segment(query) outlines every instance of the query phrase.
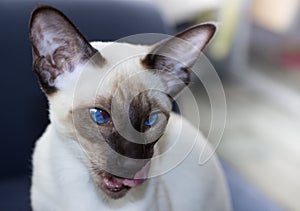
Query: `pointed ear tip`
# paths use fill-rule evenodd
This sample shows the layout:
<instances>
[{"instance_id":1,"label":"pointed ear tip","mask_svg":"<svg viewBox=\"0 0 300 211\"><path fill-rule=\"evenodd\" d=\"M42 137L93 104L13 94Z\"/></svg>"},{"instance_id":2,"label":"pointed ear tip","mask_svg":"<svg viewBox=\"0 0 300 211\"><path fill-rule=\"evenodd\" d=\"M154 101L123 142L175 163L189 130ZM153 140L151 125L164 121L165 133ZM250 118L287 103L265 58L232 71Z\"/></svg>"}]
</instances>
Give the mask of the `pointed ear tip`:
<instances>
[{"instance_id":1,"label":"pointed ear tip","mask_svg":"<svg viewBox=\"0 0 300 211\"><path fill-rule=\"evenodd\" d=\"M213 34L217 31L218 27L219 24L216 22L207 22L200 24L197 26L203 29L204 28L209 31L209 32Z\"/></svg>"},{"instance_id":2,"label":"pointed ear tip","mask_svg":"<svg viewBox=\"0 0 300 211\"><path fill-rule=\"evenodd\" d=\"M33 17L39 14L40 13L46 13L44 12L48 11L46 12L53 11L57 12L58 10L55 8L51 6L42 4L37 5L35 8L34 8L32 12L31 17Z\"/></svg>"},{"instance_id":3,"label":"pointed ear tip","mask_svg":"<svg viewBox=\"0 0 300 211\"><path fill-rule=\"evenodd\" d=\"M38 4L33 10L31 14L30 22L30 26L32 26L33 20L40 15L45 15L45 14L49 15L50 12L57 14L61 14L61 12L57 9L51 6L43 4Z\"/></svg>"},{"instance_id":4,"label":"pointed ear tip","mask_svg":"<svg viewBox=\"0 0 300 211\"><path fill-rule=\"evenodd\" d=\"M217 30L218 26L219 25L215 22L205 22L197 25L195 25L188 29L183 32L183 33L189 31L196 31L198 35L199 34L206 35L210 40L214 35Z\"/></svg>"}]
</instances>

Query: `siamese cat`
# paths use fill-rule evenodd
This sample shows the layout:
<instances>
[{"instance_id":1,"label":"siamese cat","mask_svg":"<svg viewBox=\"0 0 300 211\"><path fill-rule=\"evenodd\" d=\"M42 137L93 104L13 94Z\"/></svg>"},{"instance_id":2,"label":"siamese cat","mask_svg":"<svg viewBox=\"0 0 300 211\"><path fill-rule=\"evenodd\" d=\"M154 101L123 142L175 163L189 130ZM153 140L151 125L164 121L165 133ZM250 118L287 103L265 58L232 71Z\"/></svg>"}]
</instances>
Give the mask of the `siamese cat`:
<instances>
[{"instance_id":1,"label":"siamese cat","mask_svg":"<svg viewBox=\"0 0 300 211\"><path fill-rule=\"evenodd\" d=\"M172 103L176 95L187 86L190 80L191 68L216 31L214 23L206 23L192 27L172 37L150 46L137 45L122 43L89 42L62 12L49 6L40 6L33 11L30 23L30 39L32 46L33 66L41 87L49 102L49 117L51 122L44 133L36 143L33 156L33 170L31 192L31 204L34 211L81 211L112 210L133 211L156 210L190 211L227 210L231 209L227 186L216 155L212 156L204 165L198 165L199 153L210 154L212 150L200 132L181 116L172 112Z\"/></svg>"}]
</instances>

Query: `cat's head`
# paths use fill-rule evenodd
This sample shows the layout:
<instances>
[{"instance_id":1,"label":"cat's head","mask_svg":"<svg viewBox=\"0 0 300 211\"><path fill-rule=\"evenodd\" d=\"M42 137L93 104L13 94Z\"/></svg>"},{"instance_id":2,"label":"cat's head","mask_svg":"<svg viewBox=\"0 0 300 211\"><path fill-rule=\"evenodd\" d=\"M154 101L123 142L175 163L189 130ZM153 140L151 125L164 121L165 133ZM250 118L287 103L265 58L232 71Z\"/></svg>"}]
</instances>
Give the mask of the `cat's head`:
<instances>
[{"instance_id":1,"label":"cat's head","mask_svg":"<svg viewBox=\"0 0 300 211\"><path fill-rule=\"evenodd\" d=\"M155 153L155 145L163 134L172 108L172 100L190 81L190 69L200 55L203 49L212 37L215 31L215 26L210 23L195 26L171 38L162 41L151 46L140 46L123 43L109 43L95 42L90 44L72 23L59 11L51 7L44 6L38 8L33 12L30 24L30 39L32 44L33 64L41 86L49 101L51 123L60 136L67 141L75 142L81 149L82 158L86 164L96 185L112 198L119 198L125 195L129 189L141 185L147 176L150 165L150 160Z\"/></svg>"}]
</instances>

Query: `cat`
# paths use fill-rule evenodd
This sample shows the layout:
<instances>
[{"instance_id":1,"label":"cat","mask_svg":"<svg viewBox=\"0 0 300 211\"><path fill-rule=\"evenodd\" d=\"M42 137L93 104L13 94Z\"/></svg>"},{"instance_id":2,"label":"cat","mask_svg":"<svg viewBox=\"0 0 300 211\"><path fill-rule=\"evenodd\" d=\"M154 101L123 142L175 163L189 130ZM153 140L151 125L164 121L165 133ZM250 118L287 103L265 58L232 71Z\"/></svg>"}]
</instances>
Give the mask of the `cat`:
<instances>
[{"instance_id":1,"label":"cat","mask_svg":"<svg viewBox=\"0 0 300 211\"><path fill-rule=\"evenodd\" d=\"M230 199L223 173L216 154L203 165L198 165L197 160L202 149L208 154L212 152L207 142L200 132L181 116L172 112L172 103L176 97L190 82L191 68L216 31L216 26L212 23L205 23L194 26L172 37L149 46L114 42L89 42L62 12L50 6L40 6L33 11L30 22L30 40L32 45L33 67L41 87L49 102L49 113L50 123L44 133L36 143L33 155L33 168L31 192L31 206L34 211L120 210L124 211L163 210L190 210L230 210Z\"/></svg>"}]
</instances>

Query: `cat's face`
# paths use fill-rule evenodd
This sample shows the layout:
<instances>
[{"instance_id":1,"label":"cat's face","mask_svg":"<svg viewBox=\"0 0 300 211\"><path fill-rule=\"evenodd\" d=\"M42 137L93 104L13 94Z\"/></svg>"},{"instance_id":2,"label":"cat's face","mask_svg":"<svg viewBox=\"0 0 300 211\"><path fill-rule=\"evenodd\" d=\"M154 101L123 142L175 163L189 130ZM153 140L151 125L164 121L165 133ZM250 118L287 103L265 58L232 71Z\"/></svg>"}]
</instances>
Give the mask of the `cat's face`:
<instances>
[{"instance_id":1,"label":"cat's face","mask_svg":"<svg viewBox=\"0 0 300 211\"><path fill-rule=\"evenodd\" d=\"M129 189L141 185L146 178L151 164L150 160L156 152L156 144L164 132L172 106L172 98L182 90L189 81L190 74L189 70L215 31L214 25L210 24L199 25L184 32L174 37L152 46L138 46L122 43L105 43L97 42L89 44L68 19L61 12L49 7L39 7L33 13L30 26L30 37L33 49L34 68L37 74L42 88L49 100L50 114L51 121L56 130L67 140L76 142L81 148L82 159L88 167L95 184L111 198L119 198L125 195Z\"/></svg>"}]
</instances>

